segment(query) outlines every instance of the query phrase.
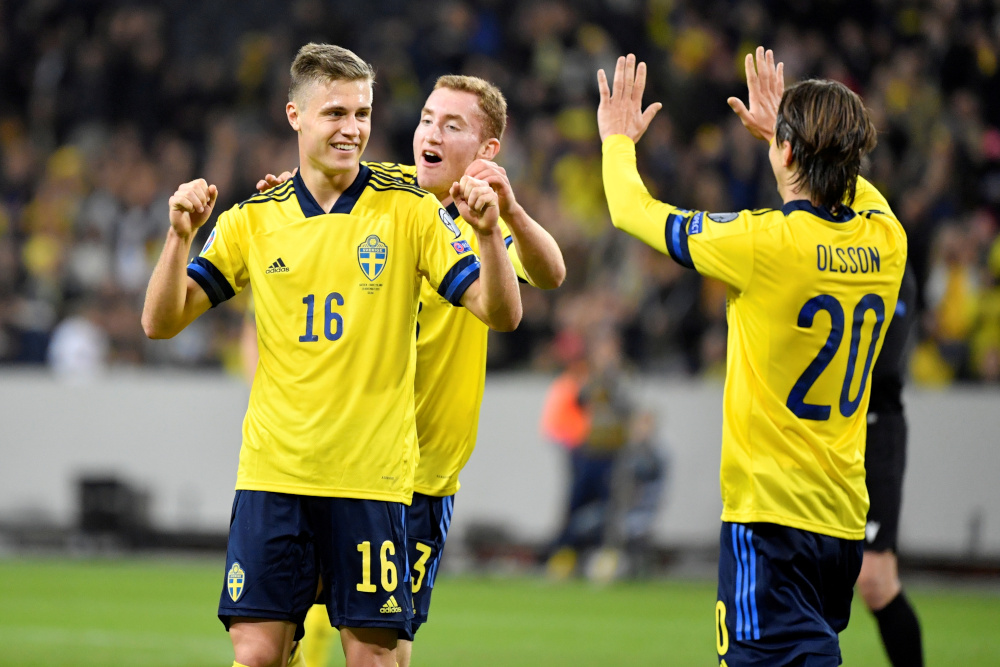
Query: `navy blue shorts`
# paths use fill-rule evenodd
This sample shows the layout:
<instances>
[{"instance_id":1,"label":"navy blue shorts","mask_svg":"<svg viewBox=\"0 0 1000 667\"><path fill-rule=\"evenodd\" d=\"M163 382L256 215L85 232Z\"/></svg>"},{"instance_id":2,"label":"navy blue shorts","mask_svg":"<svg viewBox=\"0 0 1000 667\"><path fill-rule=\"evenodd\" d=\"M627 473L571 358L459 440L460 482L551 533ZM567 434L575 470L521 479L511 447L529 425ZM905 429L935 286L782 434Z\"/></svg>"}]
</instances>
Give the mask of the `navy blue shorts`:
<instances>
[{"instance_id":1,"label":"navy blue shorts","mask_svg":"<svg viewBox=\"0 0 1000 667\"><path fill-rule=\"evenodd\" d=\"M414 609L412 632L415 633L420 626L427 621L432 593L454 509L454 495L443 497L437 497L414 493L411 505L407 510L407 541L408 555L412 569L412 592Z\"/></svg>"},{"instance_id":2,"label":"navy blue shorts","mask_svg":"<svg viewBox=\"0 0 1000 667\"><path fill-rule=\"evenodd\" d=\"M227 551L226 572L218 613L228 630L232 617L249 617L288 621L297 624L296 639L302 638L304 617L314 602L325 604L333 627L380 627L397 629L401 639L411 639L412 603L406 549L405 504L370 500L304 496L258 491L237 490L234 503ZM317 598L320 581L323 587Z\"/></svg>"},{"instance_id":3,"label":"navy blue shorts","mask_svg":"<svg viewBox=\"0 0 1000 667\"><path fill-rule=\"evenodd\" d=\"M730 667L749 665L807 665L821 667L840 665L841 659L838 635L848 625L854 584L860 572L863 541L842 539L769 523L736 524L723 522L720 540L719 581L715 623L719 662Z\"/></svg>"}]
</instances>

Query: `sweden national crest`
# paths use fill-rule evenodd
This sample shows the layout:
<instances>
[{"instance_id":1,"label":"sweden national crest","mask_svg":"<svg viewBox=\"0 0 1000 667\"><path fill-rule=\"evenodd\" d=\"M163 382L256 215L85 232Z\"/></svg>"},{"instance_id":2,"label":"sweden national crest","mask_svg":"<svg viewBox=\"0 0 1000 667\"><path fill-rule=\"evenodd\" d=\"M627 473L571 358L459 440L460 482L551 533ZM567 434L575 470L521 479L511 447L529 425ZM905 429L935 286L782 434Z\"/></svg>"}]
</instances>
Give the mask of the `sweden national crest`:
<instances>
[{"instance_id":1,"label":"sweden national crest","mask_svg":"<svg viewBox=\"0 0 1000 667\"><path fill-rule=\"evenodd\" d=\"M368 236L365 240L358 248L358 259L360 267L367 278L371 281L376 279L381 273L386 265L388 250L387 245L380 240L378 236L373 234Z\"/></svg>"},{"instance_id":2,"label":"sweden national crest","mask_svg":"<svg viewBox=\"0 0 1000 667\"><path fill-rule=\"evenodd\" d=\"M234 562L227 575L227 586L230 597L235 602L239 599L244 589L245 573L238 562Z\"/></svg>"}]
</instances>

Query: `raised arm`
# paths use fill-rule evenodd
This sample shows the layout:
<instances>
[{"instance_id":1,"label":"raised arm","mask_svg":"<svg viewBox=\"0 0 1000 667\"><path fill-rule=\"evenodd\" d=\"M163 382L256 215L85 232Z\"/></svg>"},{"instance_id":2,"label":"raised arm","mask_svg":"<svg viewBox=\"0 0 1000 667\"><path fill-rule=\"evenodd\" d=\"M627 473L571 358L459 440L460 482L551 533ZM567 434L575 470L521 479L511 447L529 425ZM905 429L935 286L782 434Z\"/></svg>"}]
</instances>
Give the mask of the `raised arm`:
<instances>
[{"instance_id":1,"label":"raised arm","mask_svg":"<svg viewBox=\"0 0 1000 667\"><path fill-rule=\"evenodd\" d=\"M469 286L461 298L461 304L491 328L498 331L512 331L519 325L522 313L520 295L513 267L510 262L498 223L499 217L498 195L487 182L464 175L459 183L452 184L451 194L464 220L472 226L477 236L481 265L479 278Z\"/></svg>"},{"instance_id":2,"label":"raised arm","mask_svg":"<svg viewBox=\"0 0 1000 667\"><path fill-rule=\"evenodd\" d=\"M516 199L505 170L494 162L480 159L473 162L465 171L467 176L488 182L498 195L499 213L510 229L515 249L530 283L542 289L552 289L560 286L565 278L566 270L561 250L553 237L525 211Z\"/></svg>"},{"instance_id":3,"label":"raised arm","mask_svg":"<svg viewBox=\"0 0 1000 667\"><path fill-rule=\"evenodd\" d=\"M635 151L635 143L643 134L662 105L655 103L642 112L642 99L646 77L646 63L637 63L633 54L617 59L612 92L603 69L598 72L600 99L598 114L599 132L603 142L603 178L609 209L614 226L627 232L663 253L668 253L663 225L669 216L680 210L653 198L644 185L637 170Z\"/></svg>"},{"instance_id":4,"label":"raised arm","mask_svg":"<svg viewBox=\"0 0 1000 667\"><path fill-rule=\"evenodd\" d=\"M147 290L141 321L144 331L149 338L157 339L173 337L210 307L210 300L202 288L188 276L186 270L192 242L197 231L207 220L212 213L218 194L216 186L210 185L202 178L181 185L169 200L170 224L165 244L151 277Z\"/></svg>"}]
</instances>

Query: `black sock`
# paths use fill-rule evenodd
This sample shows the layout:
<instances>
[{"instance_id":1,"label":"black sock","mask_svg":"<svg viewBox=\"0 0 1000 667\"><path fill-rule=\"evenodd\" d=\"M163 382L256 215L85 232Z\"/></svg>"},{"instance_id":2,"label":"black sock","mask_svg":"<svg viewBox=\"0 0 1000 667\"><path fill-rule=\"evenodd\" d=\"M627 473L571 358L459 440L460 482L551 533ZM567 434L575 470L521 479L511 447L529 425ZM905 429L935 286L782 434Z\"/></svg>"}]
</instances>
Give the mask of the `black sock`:
<instances>
[{"instance_id":1,"label":"black sock","mask_svg":"<svg viewBox=\"0 0 1000 667\"><path fill-rule=\"evenodd\" d=\"M921 630L919 622L912 607L902 591L891 601L882 609L873 613L878 623L883 644L892 666L923 667Z\"/></svg>"}]
</instances>

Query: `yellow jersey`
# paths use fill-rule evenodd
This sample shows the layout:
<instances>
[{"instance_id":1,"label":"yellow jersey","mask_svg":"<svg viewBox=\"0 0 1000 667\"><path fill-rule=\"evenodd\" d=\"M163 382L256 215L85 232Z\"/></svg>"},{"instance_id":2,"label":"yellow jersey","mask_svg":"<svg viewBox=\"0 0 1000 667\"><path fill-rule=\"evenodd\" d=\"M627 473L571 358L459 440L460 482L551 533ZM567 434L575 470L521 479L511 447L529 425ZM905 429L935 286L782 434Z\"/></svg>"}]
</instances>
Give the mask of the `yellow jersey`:
<instances>
[{"instance_id":1,"label":"yellow jersey","mask_svg":"<svg viewBox=\"0 0 1000 667\"><path fill-rule=\"evenodd\" d=\"M723 412L723 435L720 477L724 522L768 522L851 540L863 539L868 502L864 463L869 376L895 308L907 254L906 234L879 191L860 177L852 207L839 207L837 216L804 200L786 202L781 208L723 213L688 211L654 200L643 185L636 168L634 143L627 137L615 134L604 142L604 184L614 224L683 264L727 284L728 353Z\"/></svg>"},{"instance_id":2,"label":"yellow jersey","mask_svg":"<svg viewBox=\"0 0 1000 667\"><path fill-rule=\"evenodd\" d=\"M362 164L355 182L342 194L328 214L319 207L299 175L222 213L201 254L188 266L188 273L208 294L213 306L252 285L260 355L244 425L236 488L308 495L410 502L417 457L413 391L416 360L414 340L421 282L426 279L448 303L457 305L468 286L478 278L480 264L467 239L453 235L454 222L432 194L400 182Z\"/></svg>"},{"instance_id":3,"label":"yellow jersey","mask_svg":"<svg viewBox=\"0 0 1000 667\"><path fill-rule=\"evenodd\" d=\"M420 457L415 476L414 490L425 495L442 497L456 493L460 489L459 473L468 461L475 447L485 379L488 327L465 308L452 308L428 282L421 286L417 331L417 364L415 382L415 410ZM416 185L416 170L414 166L391 163L367 163L374 169L380 169L408 183ZM454 236L469 239L475 252L479 252L477 237L469 225L461 217L456 206L452 203L447 208L455 223ZM513 239L505 223L501 219L500 224L511 261L520 280L529 282L512 243Z\"/></svg>"}]
</instances>

